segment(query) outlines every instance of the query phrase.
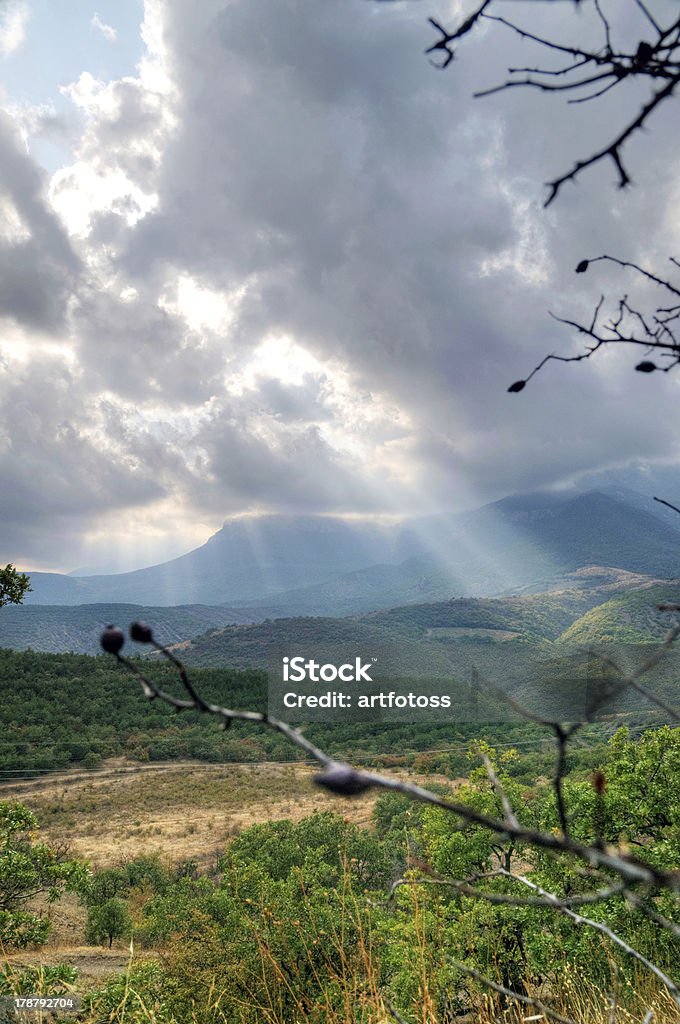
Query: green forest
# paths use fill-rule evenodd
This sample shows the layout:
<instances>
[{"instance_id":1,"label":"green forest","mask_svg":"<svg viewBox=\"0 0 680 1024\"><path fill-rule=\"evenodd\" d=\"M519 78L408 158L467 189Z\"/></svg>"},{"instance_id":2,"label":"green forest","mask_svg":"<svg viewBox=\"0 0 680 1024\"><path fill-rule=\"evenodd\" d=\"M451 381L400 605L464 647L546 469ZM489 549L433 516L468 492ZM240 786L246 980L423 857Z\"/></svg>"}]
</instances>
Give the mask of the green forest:
<instances>
[{"instance_id":1,"label":"green forest","mask_svg":"<svg viewBox=\"0 0 680 1024\"><path fill-rule=\"evenodd\" d=\"M192 711L178 715L162 703L145 701L137 681L107 656L59 655L0 650L0 685L4 693L0 713L3 736L0 746L0 771L4 780L73 767L96 770L106 758L123 757L138 762L194 759L215 763L299 760L300 754L281 736L268 730L235 721L226 732L218 722ZM304 735L335 757L370 762L375 765L404 764L459 774L467 769L466 751L470 740L480 736L489 742L532 748L518 768L526 775L547 770L552 756L545 730L509 712L505 721L477 722L413 722L401 724L340 723L308 725ZM264 711L267 705L267 675L259 669L191 669L191 678L204 698L229 707ZM579 762L591 764L596 752L621 722L616 716L585 726L582 743L570 755ZM159 685L179 694L177 673L166 663L140 663ZM638 707L624 718L636 734L646 725L662 719L657 709Z\"/></svg>"}]
</instances>

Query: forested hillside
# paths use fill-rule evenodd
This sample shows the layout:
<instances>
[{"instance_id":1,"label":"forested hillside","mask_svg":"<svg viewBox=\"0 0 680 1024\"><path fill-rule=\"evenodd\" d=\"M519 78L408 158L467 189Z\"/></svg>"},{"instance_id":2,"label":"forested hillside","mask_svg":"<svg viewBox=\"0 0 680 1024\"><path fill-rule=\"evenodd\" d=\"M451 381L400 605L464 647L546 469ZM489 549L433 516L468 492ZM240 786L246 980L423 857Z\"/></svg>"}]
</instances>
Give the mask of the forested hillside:
<instances>
[{"instance_id":1,"label":"forested hillside","mask_svg":"<svg viewBox=\"0 0 680 1024\"><path fill-rule=\"evenodd\" d=\"M51 655L0 650L0 685L4 695L0 710L0 724L4 736L0 749L0 770L6 778L77 765L95 769L105 758L122 756L142 762L189 758L218 763L300 759L298 751L272 731L236 723L226 732L214 721L190 712L177 717L166 706L145 700L138 683L106 656ZM314 725L304 730L310 739L337 756L360 758L365 755L426 751L465 743L480 731L478 724L369 725L354 724ZM192 669L192 679L205 698L231 707L264 711L267 704L267 674L258 670ZM534 725L491 725L485 734L504 741L535 739L539 734ZM163 664L152 666L153 678L176 692L176 673Z\"/></svg>"},{"instance_id":2,"label":"forested hillside","mask_svg":"<svg viewBox=\"0 0 680 1024\"><path fill-rule=\"evenodd\" d=\"M208 605L182 605L170 607L154 607L126 604L85 604L72 606L54 605L6 606L0 619L0 646L17 650L31 650L58 653L67 652L96 654L100 652L99 637L102 629L113 620L120 621L145 620L154 622L156 635L161 643L174 643L198 636L211 627L232 623L254 622L265 616L260 613Z\"/></svg>"},{"instance_id":3,"label":"forested hillside","mask_svg":"<svg viewBox=\"0 0 680 1024\"><path fill-rule=\"evenodd\" d=\"M181 646L182 656L189 664L208 666L228 665L265 667L269 644L365 642L419 644L441 642L463 644L538 644L559 639L586 613L622 592L636 594L640 607L653 607L657 591L648 590L652 582L647 578L613 570L591 567L581 573L572 574L561 588L551 592L503 598L456 598L442 602L409 605L353 617L335 618L321 616L272 619L261 623L229 626L213 629ZM670 594L677 591L678 585L670 582L659 589L659 593Z\"/></svg>"},{"instance_id":4,"label":"forested hillside","mask_svg":"<svg viewBox=\"0 0 680 1024\"><path fill-rule=\"evenodd\" d=\"M572 1024L609 1024L613 983L621 1021L638 1024L651 1006L657 1024L677 1024L677 1007L664 981L677 965L676 910L671 892L624 891L572 857L538 848L529 841L491 833L477 821L459 818L391 791L378 796L363 827L317 796L320 808L302 818L264 821L243 828L215 850L215 818L202 840L212 855L200 865L176 846L165 855L139 853L90 868L43 844L52 818L70 815L71 827L79 828L78 802L64 793L40 800L41 816L9 803L0 805L4 877L20 896L33 878L15 855L30 850L50 864L46 883L75 891L79 912L71 929L76 948L49 945L51 919L59 919L59 903L48 918L28 912L21 899L10 900L0 923L0 934L9 944L9 962L0 968L0 993L84 994L84 1008L74 1019L86 1024L109 1020L164 1024L249 1024L303 1022L307 1024L382 1024L390 1006L407 1022L486 1024L546 1017ZM680 729L660 728L635 738L625 729L569 760L562 786L572 842L614 852L619 842L639 851L633 864L663 872L677 866L679 807L676 782L680 752ZM541 765L534 752L475 743L459 765L444 765L429 790L475 816L502 816L506 800L547 837L561 834L552 785L536 775ZM90 786L83 795L84 817L109 797ZM514 1015L501 987L533 1001ZM104 967L104 977L78 976L94 960ZM16 954L31 941L48 944L37 954ZM608 780L604 795L592 783L597 777ZM492 767L493 783L481 761L484 756ZM576 927L570 899L581 916ZM490 996L488 979L501 988ZM460 766L467 779L453 779ZM651 960L657 976L644 970ZM553 895L553 904L535 894Z\"/></svg>"}]
</instances>

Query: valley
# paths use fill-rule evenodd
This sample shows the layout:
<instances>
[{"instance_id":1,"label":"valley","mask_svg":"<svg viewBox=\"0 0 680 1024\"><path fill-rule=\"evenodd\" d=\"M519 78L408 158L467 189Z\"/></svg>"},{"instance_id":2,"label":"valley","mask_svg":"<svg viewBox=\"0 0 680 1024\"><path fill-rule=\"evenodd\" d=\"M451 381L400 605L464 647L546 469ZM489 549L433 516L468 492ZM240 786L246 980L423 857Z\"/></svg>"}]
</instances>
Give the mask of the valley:
<instances>
[{"instance_id":1,"label":"valley","mask_svg":"<svg viewBox=\"0 0 680 1024\"><path fill-rule=\"evenodd\" d=\"M317 769L280 735L258 724L234 722L227 731L213 718L145 699L137 680L100 649L99 636L107 623L149 622L156 638L186 663L193 684L204 699L231 708L266 711L271 649L398 648L401 666L445 665L452 695L473 666L480 671L479 714L472 720L302 722L305 737L332 756L500 814L479 753L489 749L506 788L539 826L557 834L550 782L556 767L552 730L516 713L494 687L499 682L525 708L534 696L551 715L568 652L597 648L642 662L678 621L678 612L658 609L680 598L680 530L640 497L592 492L575 496L518 496L465 515L368 528L337 521L289 517L227 523L206 545L169 563L116 576L74 577L35 573L30 601L0 610L0 805L21 804L36 816L41 842L93 874L53 904L40 895L25 907L51 922L51 936L44 947L12 950L4 968L9 985L28 986L50 964L95 996L90 1020L116 1015L135 985L146 1021L194 975L203 1001L210 1000L215 976L203 966L205 955L258 978L265 967L253 956L252 936L275 965L287 962L289 943L305 942L294 962L315 964L315 946L327 942L329 905L337 898L334 942L347 925L346 890L366 922L389 935L391 947L402 941L400 917L385 902L392 881L406 870L468 875L500 856L475 827L447 827L435 809L375 788L357 797L333 795L313 784ZM642 843L658 833L656 821L641 823L628 767L641 750L658 771L657 747L675 751L678 731L667 730L664 708L631 692L582 725L569 749L566 784L570 799L591 809L574 817L574 826L591 842L592 782L602 764ZM160 687L180 695L176 671L154 648L127 640L124 650ZM670 651L655 677L655 696L677 707L678 658ZM461 915L454 896L437 905L455 932ZM522 871L537 870L528 847L516 854ZM476 911L463 906L464 927L477 929ZM616 844L623 826L613 823L608 840ZM355 962L351 978L375 968ZM234 989L251 999L246 977ZM658 1020L675 1020L658 1001ZM584 947L577 956L591 964L593 951ZM583 983L584 1000L594 999L592 986Z\"/></svg>"}]
</instances>

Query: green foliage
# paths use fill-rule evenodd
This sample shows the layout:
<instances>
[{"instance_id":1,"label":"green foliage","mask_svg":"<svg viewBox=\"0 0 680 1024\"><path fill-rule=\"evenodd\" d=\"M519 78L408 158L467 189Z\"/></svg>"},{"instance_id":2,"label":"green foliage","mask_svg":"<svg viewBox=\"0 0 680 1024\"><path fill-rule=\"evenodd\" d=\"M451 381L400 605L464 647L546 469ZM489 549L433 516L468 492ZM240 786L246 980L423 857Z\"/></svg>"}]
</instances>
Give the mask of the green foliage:
<instances>
[{"instance_id":1,"label":"green foliage","mask_svg":"<svg viewBox=\"0 0 680 1024\"><path fill-rule=\"evenodd\" d=\"M89 875L80 889L80 894L88 909L87 930L87 942L113 945L113 940L130 936L133 931L133 921L128 905L134 896L141 894L147 900L165 892L173 880L173 872L161 863L157 856L141 856L125 862L119 866L100 870Z\"/></svg>"},{"instance_id":2,"label":"green foliage","mask_svg":"<svg viewBox=\"0 0 680 1024\"><path fill-rule=\"evenodd\" d=\"M664 637L674 620L668 612L659 611L657 605L677 602L677 584L671 582L638 589L634 589L615 596L591 609L570 624L560 638L565 642L586 645L616 642L622 644L648 644Z\"/></svg>"},{"instance_id":3,"label":"green foliage","mask_svg":"<svg viewBox=\"0 0 680 1024\"><path fill-rule=\"evenodd\" d=\"M74 891L86 882L88 871L87 866L66 858L64 854L36 840L37 822L34 815L23 805L0 801L0 942L10 946L21 947L31 944L42 944L47 941L50 925L49 920L25 908L25 901L45 892L50 902L56 901L64 890Z\"/></svg>"},{"instance_id":4,"label":"green foliage","mask_svg":"<svg viewBox=\"0 0 680 1024\"><path fill-rule=\"evenodd\" d=\"M0 687L3 691L0 718L4 739L0 749L0 772L29 776L36 772L66 768L74 764L93 768L105 758L122 755L142 762L190 758L215 763L295 760L299 754L284 738L268 730L236 722L225 732L216 720L191 712L178 717L165 705L143 699L138 683L106 656L58 655L0 650ZM442 722L391 724L353 723L315 724L306 728L307 737L334 757L381 760L386 766L417 767L416 754L422 750L429 759L419 767L454 777L467 773L466 747L480 735L493 745L516 744L521 751L533 750L533 762L520 760L508 768L510 773L543 774L550 770L551 756L545 744L545 730L524 721L479 724ZM192 669L192 680L206 699L235 708L267 709L267 676L257 670ZM144 664L158 684L171 690L177 686L176 672L162 664ZM600 742L606 733L598 724L584 729L584 737ZM585 747L579 757L591 757Z\"/></svg>"},{"instance_id":5,"label":"green foliage","mask_svg":"<svg viewBox=\"0 0 680 1024\"><path fill-rule=\"evenodd\" d=\"M93 1004L110 1012L126 998L126 1019L143 1021L142 1007L152 1007L159 1023L192 1020L200 1024L304 1021L308 1024L375 1023L381 1016L379 992L388 994L408 1022L452 1020L479 1007L480 986L457 970L452 961L459 961L516 990L541 981L567 1012L576 990L565 983L590 987L597 997L611 990L615 975L621 1005L635 1007L641 980L633 962L592 928L580 926L550 908L497 905L435 882L443 878L476 878L478 887L497 895L531 895L519 882L492 873L501 865L560 896L607 885L607 878L565 855L550 856L526 843L500 837L434 807L412 803L400 794L384 793L375 804L372 830L363 829L332 813L318 813L299 822L279 821L252 826L237 835L220 860L220 877L203 876L192 867L171 873L152 859L141 858L94 876L88 891L91 906L103 907L147 892L135 926L135 939L162 952L161 962L108 985L93 997ZM680 730L663 727L636 738L627 730L618 730L600 750L595 766L605 779L604 793L597 794L591 775L593 763L574 760L564 785L573 836L582 842L628 842L640 860L671 868L680 863ZM478 742L470 751L466 782L456 784L455 799L483 813L498 816L504 811L479 755L486 754L523 824L543 830L558 828L554 796L550 782L524 784L523 753ZM586 916L606 922L635 948L672 974L679 957L678 941L617 896L587 907ZM655 910L678 922L677 903L664 893L653 897ZM388 898L391 882L401 877L416 884L402 885Z\"/></svg>"},{"instance_id":6,"label":"green foliage","mask_svg":"<svg viewBox=\"0 0 680 1024\"><path fill-rule=\"evenodd\" d=\"M167 1004L168 988L168 979L160 965L154 962L149 962L131 966L122 974L111 977L102 988L85 996L84 1005L88 1012L87 1020L102 1022L124 1022L130 1024L183 1024L192 1018L177 1018Z\"/></svg>"},{"instance_id":7,"label":"green foliage","mask_svg":"<svg viewBox=\"0 0 680 1024\"><path fill-rule=\"evenodd\" d=\"M126 625L133 621L153 622L154 634L160 643L171 644L203 634L206 630L234 622L234 612L224 607L194 606L159 607L146 605L109 603L61 605L43 603L41 598L40 603L31 603L17 607L8 607L3 614L2 623L3 644L8 648L56 653L67 652L97 655L101 653L99 637L105 625L113 621ZM143 645L130 644L130 649L145 653ZM74 600L81 600L82 595L74 595Z\"/></svg>"},{"instance_id":8,"label":"green foliage","mask_svg":"<svg viewBox=\"0 0 680 1024\"><path fill-rule=\"evenodd\" d=\"M18 968L13 968L6 963L0 967L0 995L48 995L53 996L64 995L73 991L73 986L78 977L78 969L66 964L33 966L29 965Z\"/></svg>"},{"instance_id":9,"label":"green foliage","mask_svg":"<svg viewBox=\"0 0 680 1024\"><path fill-rule=\"evenodd\" d=\"M6 568L0 568L0 607L10 604L21 604L24 597L27 592L32 590L30 583L30 577L26 574L18 572L12 564L7 564Z\"/></svg>"},{"instance_id":10,"label":"green foliage","mask_svg":"<svg viewBox=\"0 0 680 1024\"><path fill-rule=\"evenodd\" d=\"M112 897L103 902L92 905L88 908L88 916L86 936L88 943L97 944L105 944L108 940L108 946L111 947L114 940L130 936L132 929L132 920L125 901L116 897Z\"/></svg>"},{"instance_id":11,"label":"green foliage","mask_svg":"<svg viewBox=\"0 0 680 1024\"><path fill-rule=\"evenodd\" d=\"M173 992L172 1009L179 1019L189 1019L193 1008L211 1003L215 1013L205 1009L202 1020L232 1020L257 1024L263 1019L289 1020L302 1019L320 1024L334 1018L327 1012L342 1004L343 978L362 978L366 970L364 939L370 932L366 894L385 890L395 869L389 852L377 837L331 813L321 813L299 822L277 822L250 827L234 840L221 862L222 878L218 885L205 878L182 878L146 906L145 940L164 941L164 962L170 965L168 987Z\"/></svg>"}]
</instances>

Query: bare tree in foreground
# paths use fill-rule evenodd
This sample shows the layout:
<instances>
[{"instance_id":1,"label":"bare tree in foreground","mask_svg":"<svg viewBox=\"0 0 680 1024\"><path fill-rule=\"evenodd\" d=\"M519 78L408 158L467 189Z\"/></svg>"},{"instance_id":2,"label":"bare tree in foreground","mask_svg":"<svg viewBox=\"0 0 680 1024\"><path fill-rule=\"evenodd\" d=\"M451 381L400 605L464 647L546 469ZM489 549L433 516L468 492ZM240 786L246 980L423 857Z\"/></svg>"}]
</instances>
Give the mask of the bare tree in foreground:
<instances>
[{"instance_id":1,"label":"bare tree in foreground","mask_svg":"<svg viewBox=\"0 0 680 1024\"><path fill-rule=\"evenodd\" d=\"M636 134L647 130L654 111L674 95L680 81L680 15L673 15L665 21L654 11L654 4L640 0L592 0L599 32L593 44L574 45L556 33L550 37L536 34L527 27L497 12L507 7L496 0L483 0L456 26L447 28L433 18L428 19L440 37L425 53L442 56L431 64L441 69L449 67L461 46L488 22L535 46L552 63L508 68L505 82L475 94L477 98L519 88L566 96L567 104L593 103L616 88L621 96L622 122L616 133L589 155L578 158L570 169L546 183L549 190L544 206L550 206L566 182L575 182L585 170L606 160L614 164L620 189L632 184L623 154L626 143ZM603 260L619 266L662 288L668 301L653 308L639 308L631 304L625 292L614 304L613 312L603 315L604 295L600 299L589 322L550 314L558 321L587 338L585 351L573 356L547 355L526 378L514 382L507 390L517 394L548 361L579 362L589 358L605 345L624 344L642 347L645 356L657 352L660 364L644 357L635 367L639 372L669 371L680 362L680 342L674 328L680 313L680 287L669 277L659 276L635 264L613 256L603 255L581 261L575 271L582 274L594 263ZM627 109L623 90L633 82L648 82L652 90L641 108ZM634 12L638 14L644 37L634 37L621 45L619 21ZM573 17L578 17L586 6L585 0L573 0ZM564 5L554 0L539 0L544 7L548 2L563 15ZM680 264L671 256L671 262L677 269Z\"/></svg>"},{"instance_id":2,"label":"bare tree in foreground","mask_svg":"<svg viewBox=\"0 0 680 1024\"><path fill-rule=\"evenodd\" d=\"M335 794L352 797L374 788L400 792L411 799L441 808L462 822L482 826L502 839L515 840L557 856L569 856L582 865L583 891L561 898L537 885L529 877L501 868L467 879L403 878L393 886L392 893L401 885L443 885L453 887L460 893L497 904L548 908L571 919L576 926L594 929L656 977L680 1009L680 988L677 982L604 923L592 919L575 909L619 896L650 919L660 930L680 939L680 926L659 912L652 901L656 895L670 894L680 909L680 870L662 870L632 855L628 851L599 842L584 844L571 837L563 797L567 746L583 723L567 724L542 718L518 707L512 699L502 695L527 718L552 730L556 743L556 766L552 782L562 829L546 832L522 825L487 755L482 753L489 779L503 809L503 817L493 817L407 781L359 769L330 757L289 724L261 712L225 708L206 701L195 689L181 661L169 650L155 641L149 625L137 622L129 627L132 640L153 645L178 671L186 696L181 699L157 687L138 666L120 653L126 640L121 629L109 625L101 636L101 647L137 678L147 699L164 701L178 712L191 709L219 718L226 728L234 721L250 722L277 731L322 767L314 779L316 784ZM662 660L680 634L680 624L669 630L662 644L632 673L627 673L610 659L605 659L617 677L592 695L586 712L590 719L611 700L613 688L617 696L630 689L662 709L673 722L680 722L680 714L652 694L639 679ZM498 984L467 965L451 961L459 970L512 1002L537 1009L544 1017L566 1024L574 1024L542 999ZM482 883L492 877L503 877L532 892L529 897L487 891ZM404 1021L398 1010L387 1001L386 1007L396 1021ZM595 779L596 792L602 794L602 780ZM664 605L660 610L677 610L677 605Z\"/></svg>"},{"instance_id":3,"label":"bare tree in foreground","mask_svg":"<svg viewBox=\"0 0 680 1024\"><path fill-rule=\"evenodd\" d=\"M593 264L603 261L633 272L636 277L661 289L666 301L651 308L641 308L629 300L628 294L623 294L618 300L613 311L606 317L602 311L605 299L603 294L595 307L590 321L585 323L551 314L555 320L575 330L586 339L585 351L573 356L547 355L525 379L514 382L507 390L513 394L522 391L530 379L550 361L579 362L589 358L605 346L633 345L644 350L644 358L634 367L638 372L651 373L656 371L667 372L680 363L680 338L677 333L677 323L680 318L680 286L669 278L662 278L636 264L608 255L603 255L582 260L576 268L576 273L585 273ZM680 262L671 256L670 262L680 270ZM657 363L647 358L653 352L661 362Z\"/></svg>"},{"instance_id":4,"label":"bare tree in foreground","mask_svg":"<svg viewBox=\"0 0 680 1024\"><path fill-rule=\"evenodd\" d=\"M564 184L575 181L583 171L603 161L610 160L615 168L620 189L632 183L623 158L623 148L630 138L647 127L652 114L673 95L680 81L680 16L673 16L664 24L653 12L652 5L641 0L618 1L592 0L599 23L599 39L578 46L559 38L547 38L497 12L504 6L496 0L484 0L459 25L448 29L433 18L428 21L441 36L425 53L443 55L434 66L444 69L450 65L462 40L487 22L494 23L523 40L532 42L554 63L547 67L543 64L507 68L507 81L475 94L478 98L517 88L529 88L545 93L566 94L568 104L580 104L594 101L631 81L648 81L652 87L649 97L639 110L628 112L617 132L593 153L577 159L570 169L547 183L549 191L545 206L551 205ZM620 46L612 14L620 16L622 7L625 13L637 9L646 28L645 37L634 39ZM575 0L573 8L584 8L586 4Z\"/></svg>"}]
</instances>

